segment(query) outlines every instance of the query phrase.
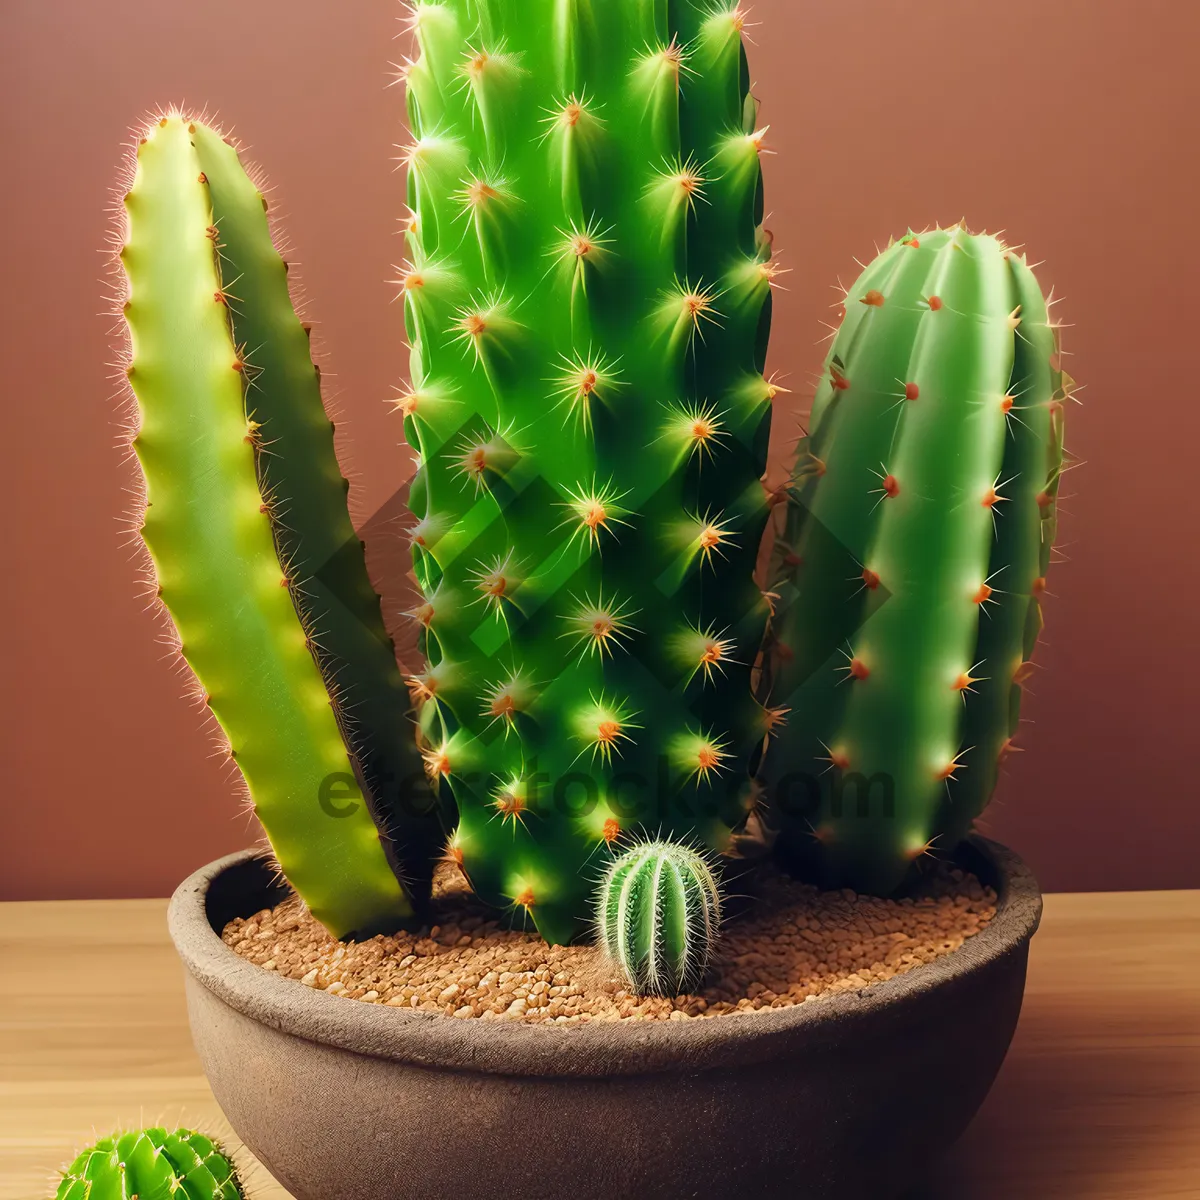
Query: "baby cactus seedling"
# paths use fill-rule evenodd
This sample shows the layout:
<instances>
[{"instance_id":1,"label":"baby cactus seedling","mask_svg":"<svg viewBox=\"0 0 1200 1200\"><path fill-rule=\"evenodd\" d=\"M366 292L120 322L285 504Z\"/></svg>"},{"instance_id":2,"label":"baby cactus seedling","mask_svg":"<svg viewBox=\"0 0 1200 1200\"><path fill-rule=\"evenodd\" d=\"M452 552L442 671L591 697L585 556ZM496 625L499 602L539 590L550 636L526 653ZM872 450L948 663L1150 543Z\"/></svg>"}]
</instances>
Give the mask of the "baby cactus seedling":
<instances>
[{"instance_id":1,"label":"baby cactus seedling","mask_svg":"<svg viewBox=\"0 0 1200 1200\"><path fill-rule=\"evenodd\" d=\"M817 870L830 883L886 894L902 883L916 860L931 852L951 852L986 805L1017 730L1022 691L1042 623L1041 605L1056 526L1056 501L1063 464L1063 409L1073 385L1061 369L1056 324L1025 258L999 240L957 227L910 235L885 250L853 284L797 456L786 520L773 563L777 613L765 661L770 705L790 710L768 746L764 776L781 854L792 866Z\"/></svg>"},{"instance_id":2,"label":"baby cactus seedling","mask_svg":"<svg viewBox=\"0 0 1200 1200\"><path fill-rule=\"evenodd\" d=\"M164 1128L149 1128L108 1136L79 1154L63 1173L54 1200L202 1200L241 1200L245 1195L232 1163L216 1143L201 1133L183 1129L168 1133Z\"/></svg>"},{"instance_id":3,"label":"baby cactus seedling","mask_svg":"<svg viewBox=\"0 0 1200 1200\"><path fill-rule=\"evenodd\" d=\"M672 996L692 990L701 980L712 956L721 921L721 901L717 877L706 855L676 842L658 840L639 844L614 858L603 874L596 902L596 927L599 942L622 973L629 987L638 994Z\"/></svg>"}]
</instances>

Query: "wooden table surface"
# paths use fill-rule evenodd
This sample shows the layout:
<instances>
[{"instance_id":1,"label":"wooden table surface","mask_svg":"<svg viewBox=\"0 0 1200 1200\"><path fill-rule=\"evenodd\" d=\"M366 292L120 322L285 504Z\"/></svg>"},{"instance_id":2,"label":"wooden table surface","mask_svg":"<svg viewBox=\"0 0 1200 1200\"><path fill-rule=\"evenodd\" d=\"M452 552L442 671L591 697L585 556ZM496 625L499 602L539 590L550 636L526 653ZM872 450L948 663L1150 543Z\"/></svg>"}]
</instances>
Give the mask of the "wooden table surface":
<instances>
[{"instance_id":1,"label":"wooden table surface","mask_svg":"<svg viewBox=\"0 0 1200 1200\"><path fill-rule=\"evenodd\" d=\"M964 1139L911 1200L1200 1200L1200 892L1049 895L1044 923L1034 942L1026 1003L1014 1045L994 1091ZM52 1173L84 1140L120 1124L187 1122L229 1136L204 1078L187 1032L180 966L165 935L165 901L0 903L0 1200L47 1200ZM258 1166L250 1179L255 1200L286 1200L286 1193Z\"/></svg>"}]
</instances>

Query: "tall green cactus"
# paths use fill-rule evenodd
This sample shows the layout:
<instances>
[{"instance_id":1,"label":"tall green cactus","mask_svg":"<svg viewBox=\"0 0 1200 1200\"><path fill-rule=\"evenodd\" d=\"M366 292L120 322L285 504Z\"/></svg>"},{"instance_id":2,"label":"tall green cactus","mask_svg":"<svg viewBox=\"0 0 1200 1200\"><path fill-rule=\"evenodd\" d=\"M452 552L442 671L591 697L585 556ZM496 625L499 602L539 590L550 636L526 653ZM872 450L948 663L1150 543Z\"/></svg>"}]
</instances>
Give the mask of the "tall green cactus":
<instances>
[{"instance_id":1,"label":"tall green cactus","mask_svg":"<svg viewBox=\"0 0 1200 1200\"><path fill-rule=\"evenodd\" d=\"M774 269L762 230L761 144L736 5L705 0L538 0L416 0L410 18L421 54L406 69L413 143L407 148L410 262L403 277L413 390L400 401L421 466L412 491L416 566L426 600L416 609L430 666L417 680L429 769L451 788L461 814L452 850L483 897L526 909L550 941L570 939L587 921L592 859L623 830L640 826L697 835L718 847L745 817L745 781L766 720L751 692L750 675L767 614L752 574L766 512L762 484L773 389L763 375Z\"/></svg>"},{"instance_id":2,"label":"tall green cactus","mask_svg":"<svg viewBox=\"0 0 1200 1200\"><path fill-rule=\"evenodd\" d=\"M1063 403L1071 386L1060 367L1056 328L1026 260L994 237L969 235L962 227L908 235L881 254L852 286L797 458L785 530L774 561L778 610L768 668L771 704L789 712L767 752L764 774L783 855L803 867L819 862L828 881L887 894L928 849L952 850L990 799L1002 760L1016 735L1022 688L1042 623L1040 606L1055 528L1056 497L1063 464Z\"/></svg>"},{"instance_id":3,"label":"tall green cactus","mask_svg":"<svg viewBox=\"0 0 1200 1200\"><path fill-rule=\"evenodd\" d=\"M63 1172L54 1200L174 1200L181 1195L189 1200L242 1200L244 1194L232 1162L214 1141L202 1134L182 1128L170 1133L162 1128L147 1128L107 1137L81 1152Z\"/></svg>"},{"instance_id":4,"label":"tall green cactus","mask_svg":"<svg viewBox=\"0 0 1200 1200\"><path fill-rule=\"evenodd\" d=\"M230 216L236 203L236 185L228 156L216 150L201 126L168 115L148 130L138 146L136 175L125 200L128 233L120 256L129 283L125 311L132 351L128 373L141 420L133 444L147 484L143 536L154 563L161 597L179 633L183 655L198 677L211 710L225 732L282 869L318 919L338 936L393 925L412 914L411 902L390 867L355 777L321 674L310 651L312 637L331 638L335 631L319 621L307 631L292 600L304 581L281 568L273 540L271 512L281 492L264 500L255 468L262 427L247 415L246 388L279 419L283 402L269 363L287 354L286 329L259 327L255 346L240 345L230 319L234 300L268 288L250 254L239 257L240 279L226 278L217 247L227 232L215 223L212 168ZM302 412L282 435L294 441L320 397L294 396ZM331 459L323 460L327 472L306 482L316 495L329 493ZM301 542L309 531L290 511L275 513ZM261 389L248 365L262 355ZM276 287L274 316L283 325L282 300ZM288 486L274 470L267 471L273 489ZM238 241L237 220L227 220L229 235ZM303 375L296 347L291 366ZM298 549L307 570L313 559ZM267 261L265 273L282 269Z\"/></svg>"}]
</instances>

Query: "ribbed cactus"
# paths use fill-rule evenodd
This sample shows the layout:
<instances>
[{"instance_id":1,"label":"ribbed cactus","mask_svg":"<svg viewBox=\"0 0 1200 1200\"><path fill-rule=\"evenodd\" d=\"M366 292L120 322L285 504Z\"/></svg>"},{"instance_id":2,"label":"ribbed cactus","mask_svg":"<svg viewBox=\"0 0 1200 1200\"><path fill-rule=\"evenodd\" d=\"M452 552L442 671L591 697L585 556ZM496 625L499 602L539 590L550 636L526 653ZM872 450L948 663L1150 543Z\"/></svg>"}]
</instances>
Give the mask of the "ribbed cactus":
<instances>
[{"instance_id":1,"label":"ribbed cactus","mask_svg":"<svg viewBox=\"0 0 1200 1200\"><path fill-rule=\"evenodd\" d=\"M412 686L422 701L429 770L451 788L461 814L451 851L485 899L525 909L551 942L573 937L589 913L590 860L621 833L644 825L722 846L745 815L745 781L766 722L749 683L767 612L752 575L766 511L762 484L773 388L763 376L774 268L762 229L761 141L742 43L743 10L726 2L626 0L417 0L410 13L420 54L406 69L413 141L403 154L408 167L410 260L403 273L413 384L400 403L420 464L412 492L416 565L425 599L416 609L429 662Z\"/></svg>"},{"instance_id":2,"label":"ribbed cactus","mask_svg":"<svg viewBox=\"0 0 1200 1200\"><path fill-rule=\"evenodd\" d=\"M171 1133L162 1128L149 1128L106 1137L82 1152L63 1173L54 1200L174 1200L182 1196L189 1200L242 1200L244 1194L231 1161L212 1140L202 1134L182 1128Z\"/></svg>"},{"instance_id":3,"label":"ribbed cactus","mask_svg":"<svg viewBox=\"0 0 1200 1200\"><path fill-rule=\"evenodd\" d=\"M639 994L673 996L692 990L700 981L712 955L721 920L721 901L717 878L704 854L679 843L658 840L634 846L614 859L605 870L596 901L596 929L598 940L612 961L618 965L629 986Z\"/></svg>"},{"instance_id":4,"label":"ribbed cactus","mask_svg":"<svg viewBox=\"0 0 1200 1200\"><path fill-rule=\"evenodd\" d=\"M319 919L338 936L390 926L408 917L428 886L429 830L435 818L418 803L380 808L383 842L361 793L420 769L404 722L406 700L345 506L345 494L304 333L288 302L284 266L270 243L261 195L242 172L235 152L204 126L172 114L151 126L138 146L136 175L124 203L127 229L121 259L129 285L124 310L132 344L128 373L141 421L133 442L147 485L143 536L154 562L159 593L180 635L182 653L200 680L206 702L225 732L282 869ZM393 840L414 884L410 898L387 861Z\"/></svg>"},{"instance_id":5,"label":"ribbed cactus","mask_svg":"<svg viewBox=\"0 0 1200 1200\"><path fill-rule=\"evenodd\" d=\"M1063 405L1072 384L1061 372L1056 327L1025 259L994 236L974 236L958 227L908 235L881 254L851 288L796 463L785 529L774 559L778 611L768 663L769 701L787 719L767 751L764 775L781 853L795 864L820 864L827 881L881 893L892 891L927 850L951 851L986 805L1017 729L1021 693L1042 623L1040 604L1054 535L1056 500L1063 463Z\"/></svg>"}]
</instances>

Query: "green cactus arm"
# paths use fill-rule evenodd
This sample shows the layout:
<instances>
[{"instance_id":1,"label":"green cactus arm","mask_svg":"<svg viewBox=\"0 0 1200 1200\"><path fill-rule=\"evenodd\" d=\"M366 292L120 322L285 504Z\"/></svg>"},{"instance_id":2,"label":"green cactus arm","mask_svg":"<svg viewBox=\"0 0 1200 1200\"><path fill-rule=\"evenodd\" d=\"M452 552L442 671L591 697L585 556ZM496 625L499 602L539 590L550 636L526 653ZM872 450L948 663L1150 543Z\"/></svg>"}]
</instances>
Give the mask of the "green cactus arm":
<instances>
[{"instance_id":1,"label":"green cactus arm","mask_svg":"<svg viewBox=\"0 0 1200 1200\"><path fill-rule=\"evenodd\" d=\"M1054 336L1039 288L1025 264L1001 242L956 228L909 235L871 263L847 295L845 320L830 353L808 434L799 451L784 536L774 560L782 603L770 653L770 702L790 711L789 722L768 747L764 773L785 857L797 865L817 863L833 881L885 893L896 887L925 852L952 848L991 797L1000 758L1014 733L1023 671L1041 622L1038 603L1053 526L1053 488L1061 469L1061 380L1056 376Z\"/></svg>"},{"instance_id":2,"label":"green cactus arm","mask_svg":"<svg viewBox=\"0 0 1200 1200\"><path fill-rule=\"evenodd\" d=\"M62 1174L54 1200L179 1200L242 1200L244 1192L231 1159L211 1140L201 1133L183 1129L168 1133L164 1128L149 1128L108 1136L80 1153Z\"/></svg>"},{"instance_id":3,"label":"green cactus arm","mask_svg":"<svg viewBox=\"0 0 1200 1200\"><path fill-rule=\"evenodd\" d=\"M750 690L750 674L767 613L752 568L766 513L762 484L771 389L761 372L769 310L769 246L760 231L759 140L744 133L747 91L737 14L725 5L539 0L518 11L492 0L422 0L410 19L421 52L407 77L414 141L408 149L411 260L404 287L413 381L404 423L422 464L412 500L419 521L415 560L426 601L416 611L430 665L418 685L430 694L420 720L432 743L429 762L453 791L461 816L452 847L481 896L526 911L550 941L567 940L585 928L594 884L592 864L621 832L649 827L723 846L746 815L748 768L762 737L763 715ZM713 57L704 71L690 65L701 51Z\"/></svg>"},{"instance_id":4,"label":"green cactus arm","mask_svg":"<svg viewBox=\"0 0 1200 1200\"><path fill-rule=\"evenodd\" d=\"M138 146L136 177L125 201L128 235L121 253L129 290L125 311L133 351L128 372L141 420L133 443L146 483L146 510L142 533L156 568L160 595L179 633L182 650L225 734L282 869L318 919L337 936L393 924L411 915L411 904L390 869L353 774L333 712L284 581L256 476L253 429L247 422L243 397L244 364L234 343L213 241L215 234L209 190L185 119L170 115L151 127Z\"/></svg>"},{"instance_id":5,"label":"green cactus arm","mask_svg":"<svg viewBox=\"0 0 1200 1200\"><path fill-rule=\"evenodd\" d=\"M445 842L445 830L428 787L414 740L408 697L380 611L380 602L367 573L363 544L350 521L346 500L348 488L335 455L332 424L322 403L319 372L312 360L307 330L296 315L289 295L286 264L275 247L267 221L265 197L243 168L236 150L211 127L195 122L192 142L209 186L221 272L227 283L233 334L248 368L247 415L257 425L259 481L295 605L310 639L367 802L394 870L404 879L410 894L419 900L429 896L433 865Z\"/></svg>"},{"instance_id":6,"label":"green cactus arm","mask_svg":"<svg viewBox=\"0 0 1200 1200\"><path fill-rule=\"evenodd\" d=\"M772 583L788 615L775 629L771 666L779 674L774 703L790 708L789 696L797 702L787 721L792 732L814 727L821 715L839 713L849 695L837 673L820 669L839 653L865 617L890 594L875 576L862 577L862 559L880 508L883 461L889 456L894 430L905 397L905 381L897 381L897 367L877 352L860 353L860 344L869 329L876 344L910 344L915 338L924 308L932 262L953 251L926 246L921 254L899 243L873 261L845 297L845 317L818 386L809 423L810 434L798 443L793 473L790 523L774 547ZM858 400L882 404L885 420L857 422L850 437L839 437L842 422L855 418ZM796 589L797 571L806 579L820 579L825 586ZM890 300L883 308L865 302L882 293L884 288ZM830 472L828 461L836 442L838 457L837 469ZM846 376L846 361L854 361L853 381ZM792 697L801 682L806 686L803 695Z\"/></svg>"}]
</instances>

